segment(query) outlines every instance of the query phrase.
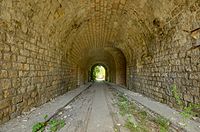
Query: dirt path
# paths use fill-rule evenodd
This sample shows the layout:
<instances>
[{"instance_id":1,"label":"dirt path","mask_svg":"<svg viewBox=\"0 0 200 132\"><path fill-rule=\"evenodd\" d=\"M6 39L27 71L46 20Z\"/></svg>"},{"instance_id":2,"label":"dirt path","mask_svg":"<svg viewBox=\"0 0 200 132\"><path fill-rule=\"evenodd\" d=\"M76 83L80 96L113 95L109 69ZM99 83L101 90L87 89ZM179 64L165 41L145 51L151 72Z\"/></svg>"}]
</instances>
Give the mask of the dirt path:
<instances>
[{"instance_id":1,"label":"dirt path","mask_svg":"<svg viewBox=\"0 0 200 132\"><path fill-rule=\"evenodd\" d=\"M178 132L179 130L171 127L169 122L163 118L151 116L142 106L141 109L138 105L131 101L129 101L126 95L120 93L115 89L106 83L101 82L99 83L94 83L90 88L86 90L80 95L79 95L77 99L67 106L70 109L64 109L55 119L65 119L66 125L59 132L157 132L161 131L165 132L169 131L170 132Z\"/></svg>"},{"instance_id":2,"label":"dirt path","mask_svg":"<svg viewBox=\"0 0 200 132\"><path fill-rule=\"evenodd\" d=\"M107 90L107 86L106 85L102 83L98 83L93 86L93 88L95 91L95 96L93 101L92 110L88 124L88 128L87 131L90 132L113 132L113 123L111 115L107 105L106 94L105 90Z\"/></svg>"},{"instance_id":3,"label":"dirt path","mask_svg":"<svg viewBox=\"0 0 200 132\"><path fill-rule=\"evenodd\" d=\"M152 112L142 105L138 104L135 100L131 100L126 91L120 93L118 89L117 91L117 86L113 86L109 83L99 82L100 83L95 83L77 91L72 92L55 101L55 102L48 105L43 109L41 108L35 111L35 113L43 113L38 115L36 114L31 115L27 115L25 119L28 118L26 125L23 122L25 118L20 118L18 122L14 120L4 126L0 127L0 132L14 132L12 131L21 132L31 132L33 124L40 122L41 124L41 119L36 122L33 117L40 117L38 116L44 117L45 114L50 115L49 120L46 120L46 123L44 132L52 132L52 127L56 122L53 124L50 123L55 120L60 121L65 121L63 126L56 127L57 132L157 132L161 131L178 132L183 130L176 127L172 126L170 122L165 118L158 116ZM68 97L73 94L73 98L68 99ZM22 128L22 126L27 126L26 128ZM57 108L53 112L53 108Z\"/></svg>"},{"instance_id":4,"label":"dirt path","mask_svg":"<svg viewBox=\"0 0 200 132\"><path fill-rule=\"evenodd\" d=\"M105 94L105 90L106 90L108 86L104 83L95 83L87 90L81 95L78 98L78 99L71 103L68 107L70 109L63 112L61 118L63 117L71 117L71 119L69 118L66 121L67 124L59 131L63 132L67 132L65 131L72 132L113 132L114 130L113 124L112 117L108 108L107 101Z\"/></svg>"}]
</instances>

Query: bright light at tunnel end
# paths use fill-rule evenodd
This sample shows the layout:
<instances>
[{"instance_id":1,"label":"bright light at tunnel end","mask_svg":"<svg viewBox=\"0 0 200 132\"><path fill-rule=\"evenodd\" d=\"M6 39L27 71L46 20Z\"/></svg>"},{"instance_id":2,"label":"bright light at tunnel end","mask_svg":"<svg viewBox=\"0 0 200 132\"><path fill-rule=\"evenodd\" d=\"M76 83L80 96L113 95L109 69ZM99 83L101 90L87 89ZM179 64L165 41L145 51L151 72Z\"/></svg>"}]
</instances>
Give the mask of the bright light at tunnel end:
<instances>
[{"instance_id":1,"label":"bright light at tunnel end","mask_svg":"<svg viewBox=\"0 0 200 132\"><path fill-rule=\"evenodd\" d=\"M95 67L93 73L94 71L95 77L95 81L99 82L104 81L105 81L106 75L106 71L104 67L100 65L99 65Z\"/></svg>"}]
</instances>

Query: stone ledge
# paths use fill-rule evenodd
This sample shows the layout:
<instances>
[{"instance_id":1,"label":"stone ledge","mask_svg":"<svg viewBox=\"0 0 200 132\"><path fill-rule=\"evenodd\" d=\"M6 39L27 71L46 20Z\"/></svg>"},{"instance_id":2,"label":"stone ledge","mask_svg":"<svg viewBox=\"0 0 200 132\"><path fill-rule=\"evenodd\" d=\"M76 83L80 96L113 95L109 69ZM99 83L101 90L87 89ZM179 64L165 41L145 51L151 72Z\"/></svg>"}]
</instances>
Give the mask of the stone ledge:
<instances>
[{"instance_id":1,"label":"stone ledge","mask_svg":"<svg viewBox=\"0 0 200 132\"><path fill-rule=\"evenodd\" d=\"M34 109L36 110L31 111L25 115L23 115L11 120L6 123L2 125L0 125L0 132L14 132L12 131L19 132L31 132L32 130L32 126L37 122L39 122L44 121L43 117L45 116L43 115L48 115L50 117L59 109L63 107L75 97L78 95L88 87L92 83L90 83L83 85L78 88L68 92L65 94L56 98L53 100L37 108Z\"/></svg>"},{"instance_id":2,"label":"stone ledge","mask_svg":"<svg viewBox=\"0 0 200 132\"><path fill-rule=\"evenodd\" d=\"M124 89L125 87L120 86L113 84L110 85L114 87L112 88L116 88L118 91L122 92L135 101L159 115L161 115L172 122L172 123L177 125L186 124L185 126L179 126L182 128L186 131L191 132L199 132L200 128L200 123L194 121L189 119L186 119L186 120L184 123L182 118L179 112L171 108L165 104L163 104L159 102L153 100L138 93L136 93L126 89Z\"/></svg>"}]
</instances>

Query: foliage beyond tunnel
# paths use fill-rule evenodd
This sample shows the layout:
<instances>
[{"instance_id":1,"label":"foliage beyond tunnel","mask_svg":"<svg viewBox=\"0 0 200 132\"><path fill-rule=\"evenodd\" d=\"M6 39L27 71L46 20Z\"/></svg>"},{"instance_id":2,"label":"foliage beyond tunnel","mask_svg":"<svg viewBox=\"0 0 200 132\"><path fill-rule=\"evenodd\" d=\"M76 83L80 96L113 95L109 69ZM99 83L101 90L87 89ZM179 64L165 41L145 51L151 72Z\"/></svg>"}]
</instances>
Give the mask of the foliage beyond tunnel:
<instances>
[{"instance_id":1,"label":"foliage beyond tunnel","mask_svg":"<svg viewBox=\"0 0 200 132\"><path fill-rule=\"evenodd\" d=\"M106 71L104 67L99 65L97 66L95 66L92 72L92 80L95 81L105 81L106 73Z\"/></svg>"}]
</instances>

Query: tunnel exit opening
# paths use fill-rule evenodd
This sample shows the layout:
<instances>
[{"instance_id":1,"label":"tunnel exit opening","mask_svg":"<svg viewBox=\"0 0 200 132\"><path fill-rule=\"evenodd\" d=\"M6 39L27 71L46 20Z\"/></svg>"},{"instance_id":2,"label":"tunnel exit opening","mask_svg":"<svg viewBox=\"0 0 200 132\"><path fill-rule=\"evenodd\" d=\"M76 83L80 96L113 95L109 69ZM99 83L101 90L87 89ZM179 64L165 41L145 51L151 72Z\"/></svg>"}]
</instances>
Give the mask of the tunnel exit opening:
<instances>
[{"instance_id":1,"label":"tunnel exit opening","mask_svg":"<svg viewBox=\"0 0 200 132\"><path fill-rule=\"evenodd\" d=\"M107 81L106 77L107 79L107 72L106 67L102 66L104 65L96 64L98 65L94 65L91 70L91 77L92 81L99 81L97 82L102 81Z\"/></svg>"}]
</instances>

